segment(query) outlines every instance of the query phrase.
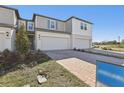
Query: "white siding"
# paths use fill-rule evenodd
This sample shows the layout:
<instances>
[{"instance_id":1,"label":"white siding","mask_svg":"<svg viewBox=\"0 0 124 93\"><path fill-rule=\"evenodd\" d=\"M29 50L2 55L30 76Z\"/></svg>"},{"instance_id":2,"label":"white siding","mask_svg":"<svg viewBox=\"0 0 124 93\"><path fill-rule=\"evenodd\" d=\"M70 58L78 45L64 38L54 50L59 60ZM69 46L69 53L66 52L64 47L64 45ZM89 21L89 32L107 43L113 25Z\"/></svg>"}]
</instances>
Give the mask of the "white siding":
<instances>
[{"instance_id":1,"label":"white siding","mask_svg":"<svg viewBox=\"0 0 124 93\"><path fill-rule=\"evenodd\" d=\"M14 30L10 28L8 28L0 27L0 51L3 51L4 49L8 49L12 51L16 48L14 47L15 45L15 30ZM9 33L7 37L6 31L7 32Z\"/></svg>"},{"instance_id":2,"label":"white siding","mask_svg":"<svg viewBox=\"0 0 124 93\"><path fill-rule=\"evenodd\" d=\"M13 10L8 9L0 7L0 23L9 24L11 25L15 25L17 20L16 18L15 11Z\"/></svg>"},{"instance_id":3,"label":"white siding","mask_svg":"<svg viewBox=\"0 0 124 93\"><path fill-rule=\"evenodd\" d=\"M65 22L57 21L57 29L58 31L62 31L65 32Z\"/></svg>"},{"instance_id":4,"label":"white siding","mask_svg":"<svg viewBox=\"0 0 124 93\"><path fill-rule=\"evenodd\" d=\"M72 34L81 35L88 36L92 36L92 25L88 23L78 20L74 18L72 18ZM81 22L85 24L87 24L87 30L84 30L83 28L83 30L80 28L81 24Z\"/></svg>"},{"instance_id":5,"label":"white siding","mask_svg":"<svg viewBox=\"0 0 124 93\"><path fill-rule=\"evenodd\" d=\"M69 33L72 33L72 19L71 19L66 22L65 23L65 31Z\"/></svg>"}]
</instances>

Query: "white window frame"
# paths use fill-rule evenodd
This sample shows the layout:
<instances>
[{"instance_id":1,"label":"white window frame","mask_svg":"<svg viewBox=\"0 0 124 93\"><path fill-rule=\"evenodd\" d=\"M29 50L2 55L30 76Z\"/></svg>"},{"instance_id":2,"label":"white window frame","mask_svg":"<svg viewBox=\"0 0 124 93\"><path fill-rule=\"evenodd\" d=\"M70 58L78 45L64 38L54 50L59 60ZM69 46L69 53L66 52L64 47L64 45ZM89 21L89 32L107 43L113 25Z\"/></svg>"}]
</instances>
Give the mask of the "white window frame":
<instances>
[{"instance_id":1,"label":"white window frame","mask_svg":"<svg viewBox=\"0 0 124 93\"><path fill-rule=\"evenodd\" d=\"M84 30L85 30L89 29L87 28L87 24L85 22L84 26Z\"/></svg>"},{"instance_id":2,"label":"white window frame","mask_svg":"<svg viewBox=\"0 0 124 93\"><path fill-rule=\"evenodd\" d=\"M57 30L57 22L54 20L48 20L48 29L53 30ZM54 25L54 28L52 28L52 25Z\"/></svg>"},{"instance_id":3,"label":"white window frame","mask_svg":"<svg viewBox=\"0 0 124 93\"><path fill-rule=\"evenodd\" d=\"M34 22L28 21L27 24L27 31L34 31ZM30 23L32 24L32 29L29 29Z\"/></svg>"},{"instance_id":4,"label":"white window frame","mask_svg":"<svg viewBox=\"0 0 124 93\"><path fill-rule=\"evenodd\" d=\"M84 30L84 23L82 21L80 24L80 29L83 30Z\"/></svg>"}]
</instances>

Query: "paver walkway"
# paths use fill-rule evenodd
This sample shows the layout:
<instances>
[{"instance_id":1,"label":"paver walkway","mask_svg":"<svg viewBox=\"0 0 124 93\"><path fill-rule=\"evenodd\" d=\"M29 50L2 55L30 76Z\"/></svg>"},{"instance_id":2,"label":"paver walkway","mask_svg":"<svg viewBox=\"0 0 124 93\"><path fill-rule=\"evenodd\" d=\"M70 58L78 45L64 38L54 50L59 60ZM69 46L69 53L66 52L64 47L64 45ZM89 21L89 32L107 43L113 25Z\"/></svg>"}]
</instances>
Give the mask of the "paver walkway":
<instances>
[{"instance_id":1,"label":"paver walkway","mask_svg":"<svg viewBox=\"0 0 124 93\"><path fill-rule=\"evenodd\" d=\"M67 58L69 59L57 60L56 62L63 66L65 68L69 71L75 75L80 79L83 81L87 84L93 87L95 86L96 72L96 66L93 64L91 64L85 61L79 60L81 59L73 58Z\"/></svg>"}]
</instances>

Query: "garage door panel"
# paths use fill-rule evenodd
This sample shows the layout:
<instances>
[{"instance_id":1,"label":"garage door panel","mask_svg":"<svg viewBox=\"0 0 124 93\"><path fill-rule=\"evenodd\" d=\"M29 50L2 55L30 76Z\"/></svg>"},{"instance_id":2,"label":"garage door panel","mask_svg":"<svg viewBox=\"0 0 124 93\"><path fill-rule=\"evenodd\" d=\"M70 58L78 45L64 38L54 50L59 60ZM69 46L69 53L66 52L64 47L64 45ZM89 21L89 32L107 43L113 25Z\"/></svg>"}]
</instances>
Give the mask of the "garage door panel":
<instances>
[{"instance_id":1,"label":"garage door panel","mask_svg":"<svg viewBox=\"0 0 124 93\"><path fill-rule=\"evenodd\" d=\"M64 49L68 49L69 47L69 39L68 38L54 37L42 37L41 40L41 44L42 50L55 50Z\"/></svg>"},{"instance_id":2,"label":"garage door panel","mask_svg":"<svg viewBox=\"0 0 124 93\"><path fill-rule=\"evenodd\" d=\"M76 48L82 49L85 48L89 48L89 40L85 39L76 38L75 40L75 44Z\"/></svg>"}]
</instances>

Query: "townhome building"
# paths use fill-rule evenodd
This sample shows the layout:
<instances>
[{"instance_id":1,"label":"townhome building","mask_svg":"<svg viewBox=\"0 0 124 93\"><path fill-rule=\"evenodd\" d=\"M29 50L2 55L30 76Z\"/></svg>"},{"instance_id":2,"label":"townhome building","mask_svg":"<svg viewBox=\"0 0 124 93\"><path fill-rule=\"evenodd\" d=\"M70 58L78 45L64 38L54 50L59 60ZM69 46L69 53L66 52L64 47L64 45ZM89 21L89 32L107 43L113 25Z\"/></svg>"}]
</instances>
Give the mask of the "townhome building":
<instances>
[{"instance_id":1,"label":"townhome building","mask_svg":"<svg viewBox=\"0 0 124 93\"><path fill-rule=\"evenodd\" d=\"M4 49L8 49L12 51L14 51L16 50L15 43L16 37L16 33L17 33L19 28L23 25L25 30L28 32L28 35L30 43L30 50L39 50L37 49L44 50L55 50L72 49L76 48L78 49L82 49L91 48L92 44L92 26L94 24L90 22L76 17L74 16L71 17L66 20L61 20L54 18L46 16L44 16L40 14L33 14L33 18L30 20L25 19L21 18L17 9L9 8L4 6L0 6L0 51L3 51Z\"/></svg>"}]
</instances>

